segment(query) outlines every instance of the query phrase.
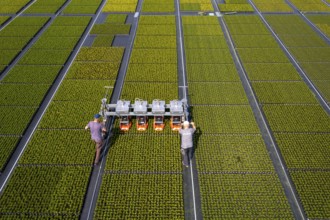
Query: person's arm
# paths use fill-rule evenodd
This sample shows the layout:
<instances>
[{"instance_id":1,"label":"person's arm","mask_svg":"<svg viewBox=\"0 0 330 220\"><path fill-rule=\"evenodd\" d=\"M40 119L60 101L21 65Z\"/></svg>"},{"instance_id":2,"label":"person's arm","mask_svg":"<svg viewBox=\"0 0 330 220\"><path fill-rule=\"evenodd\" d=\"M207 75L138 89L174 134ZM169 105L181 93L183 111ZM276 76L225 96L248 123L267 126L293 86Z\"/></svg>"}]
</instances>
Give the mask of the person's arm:
<instances>
[{"instance_id":1,"label":"person's arm","mask_svg":"<svg viewBox=\"0 0 330 220\"><path fill-rule=\"evenodd\" d=\"M196 130L196 126L195 126L194 122L189 123L191 124L193 129Z\"/></svg>"},{"instance_id":2,"label":"person's arm","mask_svg":"<svg viewBox=\"0 0 330 220\"><path fill-rule=\"evenodd\" d=\"M90 128L90 124L89 123L85 126L85 130L88 130Z\"/></svg>"},{"instance_id":3,"label":"person's arm","mask_svg":"<svg viewBox=\"0 0 330 220\"><path fill-rule=\"evenodd\" d=\"M107 130L104 123L100 123L102 124L102 132L107 132Z\"/></svg>"}]
</instances>

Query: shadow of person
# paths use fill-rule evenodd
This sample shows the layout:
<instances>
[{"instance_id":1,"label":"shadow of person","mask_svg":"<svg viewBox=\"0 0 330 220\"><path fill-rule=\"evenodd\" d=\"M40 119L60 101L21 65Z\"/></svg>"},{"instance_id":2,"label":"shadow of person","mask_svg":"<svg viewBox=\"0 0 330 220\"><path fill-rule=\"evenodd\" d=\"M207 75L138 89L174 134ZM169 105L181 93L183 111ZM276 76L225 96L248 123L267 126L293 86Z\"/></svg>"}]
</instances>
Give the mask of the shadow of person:
<instances>
[{"instance_id":1,"label":"shadow of person","mask_svg":"<svg viewBox=\"0 0 330 220\"><path fill-rule=\"evenodd\" d=\"M105 136L105 140L102 148L100 157L100 161L104 158L105 158L109 151L112 146L114 145L121 134L121 132L119 128L117 126L110 131L106 132L109 133Z\"/></svg>"},{"instance_id":2,"label":"shadow of person","mask_svg":"<svg viewBox=\"0 0 330 220\"><path fill-rule=\"evenodd\" d=\"M202 131L200 127L196 127L196 130L193 137L193 148L191 157L192 159L194 155L196 150L197 150L199 145L198 145L200 138L202 134Z\"/></svg>"}]
</instances>

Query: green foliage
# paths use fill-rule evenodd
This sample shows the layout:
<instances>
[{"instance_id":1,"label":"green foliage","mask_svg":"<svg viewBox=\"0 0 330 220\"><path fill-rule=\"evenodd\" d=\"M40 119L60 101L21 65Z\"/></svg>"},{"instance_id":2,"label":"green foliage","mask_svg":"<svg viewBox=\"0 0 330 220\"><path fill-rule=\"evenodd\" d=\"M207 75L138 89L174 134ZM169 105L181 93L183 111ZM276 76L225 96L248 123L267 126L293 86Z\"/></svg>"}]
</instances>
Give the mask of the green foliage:
<instances>
[{"instance_id":1,"label":"green foliage","mask_svg":"<svg viewBox=\"0 0 330 220\"><path fill-rule=\"evenodd\" d=\"M260 103L265 104L294 104L296 103L317 104L317 100L315 98L313 94L304 82L253 82L253 88L258 97Z\"/></svg>"},{"instance_id":2,"label":"green foliage","mask_svg":"<svg viewBox=\"0 0 330 220\"><path fill-rule=\"evenodd\" d=\"M52 26L87 26L91 20L91 17L89 16L60 16L56 18L52 24Z\"/></svg>"},{"instance_id":3,"label":"green foliage","mask_svg":"<svg viewBox=\"0 0 330 220\"><path fill-rule=\"evenodd\" d=\"M5 13L11 14L15 14L31 0L18 0L14 1L10 0L2 0L0 3L0 13L3 14L7 14Z\"/></svg>"},{"instance_id":4,"label":"green foliage","mask_svg":"<svg viewBox=\"0 0 330 220\"><path fill-rule=\"evenodd\" d=\"M322 48L314 48L309 47L305 48L291 48L291 51L295 58L301 62L328 62L330 59L330 53L329 48L326 47Z\"/></svg>"},{"instance_id":5,"label":"green foliage","mask_svg":"<svg viewBox=\"0 0 330 220\"><path fill-rule=\"evenodd\" d=\"M224 17L225 22L228 24L262 24L262 22L260 18L256 15L248 14L250 15L242 15L238 16L226 15Z\"/></svg>"},{"instance_id":6,"label":"green foliage","mask_svg":"<svg viewBox=\"0 0 330 220\"><path fill-rule=\"evenodd\" d=\"M168 3L159 4L156 2L155 4L151 4L146 1L145 0L142 7L142 11L145 12L175 12L174 1L172 0Z\"/></svg>"},{"instance_id":7,"label":"green foliage","mask_svg":"<svg viewBox=\"0 0 330 220\"><path fill-rule=\"evenodd\" d=\"M231 35L266 35L270 34L265 25L257 23L228 23L227 25L229 29ZM248 17L246 16L241 16L244 17Z\"/></svg>"},{"instance_id":8,"label":"green foliage","mask_svg":"<svg viewBox=\"0 0 330 220\"><path fill-rule=\"evenodd\" d=\"M43 26L46 22L50 20L50 18L48 17L43 16L33 17L19 16L12 21L9 26L25 26L23 27L16 27L19 28L25 28L27 26Z\"/></svg>"},{"instance_id":9,"label":"green foliage","mask_svg":"<svg viewBox=\"0 0 330 220\"><path fill-rule=\"evenodd\" d=\"M193 120L202 130L203 134L213 133L211 134L218 133L230 134L239 133L248 133L259 134L259 129L255 121L251 108L247 105L238 106L232 105L234 106L195 106L191 107Z\"/></svg>"},{"instance_id":10,"label":"green foliage","mask_svg":"<svg viewBox=\"0 0 330 220\"><path fill-rule=\"evenodd\" d=\"M232 35L233 40L236 48L279 48L279 46L275 40L271 35Z\"/></svg>"},{"instance_id":11,"label":"green foliage","mask_svg":"<svg viewBox=\"0 0 330 220\"><path fill-rule=\"evenodd\" d=\"M228 48L226 41L223 37L215 36L185 36L184 39L185 48L188 49L217 49Z\"/></svg>"},{"instance_id":12,"label":"green foliage","mask_svg":"<svg viewBox=\"0 0 330 220\"><path fill-rule=\"evenodd\" d=\"M183 24L188 25L219 25L219 22L217 18L216 17L206 16L182 16L182 20Z\"/></svg>"},{"instance_id":13,"label":"green foliage","mask_svg":"<svg viewBox=\"0 0 330 220\"><path fill-rule=\"evenodd\" d=\"M96 36L92 45L94 47L111 47L113 41L115 36L113 35L98 35L100 36Z\"/></svg>"},{"instance_id":14,"label":"green foliage","mask_svg":"<svg viewBox=\"0 0 330 220\"><path fill-rule=\"evenodd\" d=\"M153 82L177 82L178 73L177 72L177 65L175 64L130 64L126 75L125 81L141 81L148 82L146 81Z\"/></svg>"},{"instance_id":15,"label":"green foliage","mask_svg":"<svg viewBox=\"0 0 330 220\"><path fill-rule=\"evenodd\" d=\"M70 69L66 77L68 79L91 79L89 80L98 79L116 79L120 64L118 63L99 62L89 63L75 62Z\"/></svg>"},{"instance_id":16,"label":"green foliage","mask_svg":"<svg viewBox=\"0 0 330 220\"><path fill-rule=\"evenodd\" d=\"M131 63L173 63L173 64L177 63L177 51L174 49L133 49L132 55L130 59Z\"/></svg>"},{"instance_id":17,"label":"green foliage","mask_svg":"<svg viewBox=\"0 0 330 220\"><path fill-rule=\"evenodd\" d=\"M0 53L1 54L0 59L0 64L5 65L11 64L9 63L15 58L19 51L15 50L1 50Z\"/></svg>"},{"instance_id":18,"label":"green foliage","mask_svg":"<svg viewBox=\"0 0 330 220\"><path fill-rule=\"evenodd\" d=\"M33 46L34 49L47 49L62 50L69 49L73 50L73 49L76 45L79 39L78 37L62 38L60 39L56 37L41 37Z\"/></svg>"},{"instance_id":19,"label":"green foliage","mask_svg":"<svg viewBox=\"0 0 330 220\"><path fill-rule=\"evenodd\" d=\"M330 35L330 16L325 14L323 15L311 15L307 16L309 20L311 20L324 34L328 36L329 39Z\"/></svg>"},{"instance_id":20,"label":"green foliage","mask_svg":"<svg viewBox=\"0 0 330 220\"><path fill-rule=\"evenodd\" d=\"M249 104L243 88L240 82L227 82L207 83L199 82L197 83L189 83L188 87L189 89L189 97L190 101L194 104Z\"/></svg>"},{"instance_id":21,"label":"green foliage","mask_svg":"<svg viewBox=\"0 0 330 220\"><path fill-rule=\"evenodd\" d=\"M301 66L308 75L310 79L315 80L320 80L324 81L326 80L330 80L329 72L330 66L330 62L320 63L302 62L304 63L300 63Z\"/></svg>"},{"instance_id":22,"label":"green foliage","mask_svg":"<svg viewBox=\"0 0 330 220\"><path fill-rule=\"evenodd\" d=\"M94 155L95 148L94 144L90 139L90 135L89 131L81 130L38 130L34 135L22 157L19 164L58 164L67 165L71 164L78 165L88 165L92 163Z\"/></svg>"},{"instance_id":23,"label":"green foliage","mask_svg":"<svg viewBox=\"0 0 330 220\"><path fill-rule=\"evenodd\" d=\"M301 80L301 79L297 72L291 63L246 63L245 62L244 67L250 79L258 81L259 80Z\"/></svg>"},{"instance_id":24,"label":"green foliage","mask_svg":"<svg viewBox=\"0 0 330 220\"><path fill-rule=\"evenodd\" d=\"M41 28L41 26L23 26L21 27L8 25L7 27L0 32L0 37L30 37L30 38L36 35L37 33Z\"/></svg>"},{"instance_id":25,"label":"green foliage","mask_svg":"<svg viewBox=\"0 0 330 220\"><path fill-rule=\"evenodd\" d=\"M69 5L68 8L67 6L63 12L65 14L96 14L97 10L99 6L98 5L90 6L79 6Z\"/></svg>"},{"instance_id":26,"label":"green foliage","mask_svg":"<svg viewBox=\"0 0 330 220\"><path fill-rule=\"evenodd\" d=\"M330 119L326 112L318 105L264 105L263 108L271 128L275 132L329 132L330 128Z\"/></svg>"},{"instance_id":27,"label":"green foliage","mask_svg":"<svg viewBox=\"0 0 330 220\"><path fill-rule=\"evenodd\" d=\"M233 63L233 60L229 51L230 50L225 49L221 50L217 49L199 49L201 50L195 49L186 49L186 62L189 64L203 63L205 64L209 63L210 64L229 64Z\"/></svg>"},{"instance_id":28,"label":"green foliage","mask_svg":"<svg viewBox=\"0 0 330 220\"><path fill-rule=\"evenodd\" d=\"M13 38L2 37L4 38L0 38L0 50L20 50L30 41L30 37L11 37Z\"/></svg>"},{"instance_id":29,"label":"green foliage","mask_svg":"<svg viewBox=\"0 0 330 220\"><path fill-rule=\"evenodd\" d=\"M91 34L105 34L109 35L122 34L129 34L131 26L132 25L124 24L116 24L107 23L103 24L98 24L94 25L92 31L91 29Z\"/></svg>"},{"instance_id":30,"label":"green foliage","mask_svg":"<svg viewBox=\"0 0 330 220\"><path fill-rule=\"evenodd\" d=\"M223 12L254 12L254 11L253 7L249 4L219 4L220 11Z\"/></svg>"},{"instance_id":31,"label":"green foliage","mask_svg":"<svg viewBox=\"0 0 330 220\"><path fill-rule=\"evenodd\" d=\"M178 99L178 87L177 83L157 83L155 82L151 84L148 82L143 83L141 82L135 83L137 82L125 82L121 96L122 99L129 100L133 101L135 98L139 98L149 101L147 102L151 102L156 98L168 102L171 100Z\"/></svg>"},{"instance_id":32,"label":"green foliage","mask_svg":"<svg viewBox=\"0 0 330 220\"><path fill-rule=\"evenodd\" d=\"M330 12L330 9L328 5L321 1L309 0L301 1L297 0L293 0L291 1L300 11L305 12Z\"/></svg>"},{"instance_id":33,"label":"green foliage","mask_svg":"<svg viewBox=\"0 0 330 220\"><path fill-rule=\"evenodd\" d=\"M163 25L139 25L137 32L137 35L155 35L159 36L164 35L176 35L176 29L175 25L165 25L161 24Z\"/></svg>"},{"instance_id":34,"label":"green foliage","mask_svg":"<svg viewBox=\"0 0 330 220\"><path fill-rule=\"evenodd\" d=\"M96 61L101 62L99 61L117 62L121 62L124 51L124 48L118 48L100 47L96 47L90 48L84 47L83 49L82 47L76 59L76 61Z\"/></svg>"},{"instance_id":35,"label":"green foliage","mask_svg":"<svg viewBox=\"0 0 330 220\"><path fill-rule=\"evenodd\" d=\"M105 20L105 23L120 24L125 24L125 23L127 19L127 14L109 14Z\"/></svg>"},{"instance_id":36,"label":"green foliage","mask_svg":"<svg viewBox=\"0 0 330 220\"><path fill-rule=\"evenodd\" d=\"M212 174L199 174L199 179L202 197L201 196L201 201L203 212L203 217L207 219L215 219L219 218L228 219L232 219L236 218L245 219L257 218L264 219L294 219L280 182L276 174Z\"/></svg>"},{"instance_id":37,"label":"green foliage","mask_svg":"<svg viewBox=\"0 0 330 220\"><path fill-rule=\"evenodd\" d=\"M142 15L139 20L139 27L140 29L140 24L143 25L175 25L176 22L175 17L176 16L165 15L167 16L148 15Z\"/></svg>"},{"instance_id":38,"label":"green foliage","mask_svg":"<svg viewBox=\"0 0 330 220\"><path fill-rule=\"evenodd\" d=\"M59 65L63 65L67 60L71 53L71 50L48 50L30 49L25 55L19 62L20 65L25 65L25 64L29 65L31 64L50 65L55 65L53 64Z\"/></svg>"},{"instance_id":39,"label":"green foliage","mask_svg":"<svg viewBox=\"0 0 330 220\"><path fill-rule=\"evenodd\" d=\"M223 35L223 34L219 26L219 24L215 25L197 25L185 24L183 25L184 35L186 36L191 35L198 36L196 35L205 36L218 36Z\"/></svg>"},{"instance_id":40,"label":"green foliage","mask_svg":"<svg viewBox=\"0 0 330 220\"><path fill-rule=\"evenodd\" d=\"M64 37L79 37L82 35L86 28L86 26L51 26L43 33L42 37L55 37L59 38Z\"/></svg>"},{"instance_id":41,"label":"green foliage","mask_svg":"<svg viewBox=\"0 0 330 220\"><path fill-rule=\"evenodd\" d=\"M200 135L195 133L195 144L198 148L197 161L199 173L216 172L273 172L272 164L267 152L266 147L261 136L259 135L246 135L242 134L234 135ZM200 132L203 133L203 129L202 126Z\"/></svg>"},{"instance_id":42,"label":"green foliage","mask_svg":"<svg viewBox=\"0 0 330 220\"><path fill-rule=\"evenodd\" d=\"M146 218L157 219L157 218L164 219L183 219L184 217L182 186L182 174L152 174L146 173L144 174L119 174L103 175L103 179L100 194L95 213L95 219L117 219L122 217L130 219L135 218L148 219Z\"/></svg>"},{"instance_id":43,"label":"green foliage","mask_svg":"<svg viewBox=\"0 0 330 220\"><path fill-rule=\"evenodd\" d=\"M10 17L8 16L0 16L0 26L7 21Z\"/></svg>"},{"instance_id":44,"label":"green foliage","mask_svg":"<svg viewBox=\"0 0 330 220\"><path fill-rule=\"evenodd\" d=\"M180 3L180 10L183 11L214 11L213 7L210 1L206 0L181 0Z\"/></svg>"},{"instance_id":45,"label":"green foliage","mask_svg":"<svg viewBox=\"0 0 330 220\"><path fill-rule=\"evenodd\" d=\"M55 101L71 101L94 102L99 102L100 98L104 95L105 91L104 86L109 86L114 84L114 82L113 81L105 80L70 80L68 79L63 82L56 95L54 98ZM98 99L94 98L98 97Z\"/></svg>"},{"instance_id":46,"label":"green foliage","mask_svg":"<svg viewBox=\"0 0 330 220\"><path fill-rule=\"evenodd\" d=\"M41 102L42 101L44 96L48 90L49 89L49 85L32 84L0 84L0 95L1 93L0 101L0 105L11 106L38 106Z\"/></svg>"},{"instance_id":47,"label":"green foliage","mask_svg":"<svg viewBox=\"0 0 330 220\"><path fill-rule=\"evenodd\" d=\"M108 0L102 10L104 12L135 12L137 6L138 0Z\"/></svg>"},{"instance_id":48,"label":"green foliage","mask_svg":"<svg viewBox=\"0 0 330 220\"><path fill-rule=\"evenodd\" d=\"M7 106L0 106L0 134L12 134L21 135L24 131L29 122L30 122L31 118L37 109L38 108L32 107L27 107Z\"/></svg>"},{"instance_id":49,"label":"green foliage","mask_svg":"<svg viewBox=\"0 0 330 220\"><path fill-rule=\"evenodd\" d=\"M80 214L79 210L81 209L83 203L85 191L86 190L91 169L90 167L70 167L58 166L60 167L31 166L23 167L22 166L16 168L7 187L0 198L0 213L7 213L12 217L24 217L28 218L37 217L34 215L40 215L45 214L51 216L66 216L69 218L77 218Z\"/></svg>"},{"instance_id":50,"label":"green foliage","mask_svg":"<svg viewBox=\"0 0 330 220\"><path fill-rule=\"evenodd\" d=\"M56 13L60 8L66 1L64 0L45 0L41 1L37 1L33 4L24 12L25 14L44 13Z\"/></svg>"},{"instance_id":51,"label":"green foliage","mask_svg":"<svg viewBox=\"0 0 330 220\"><path fill-rule=\"evenodd\" d=\"M15 65L3 80L3 82L12 83L16 82L17 83L42 83L51 84L63 66L59 65L52 65L48 66L42 65L43 66L37 65Z\"/></svg>"},{"instance_id":52,"label":"green foliage","mask_svg":"<svg viewBox=\"0 0 330 220\"><path fill-rule=\"evenodd\" d=\"M289 5L284 1L286 0L281 0L273 1L275 0L270 1L260 0L253 0L254 3L261 12L291 12L293 11Z\"/></svg>"},{"instance_id":53,"label":"green foliage","mask_svg":"<svg viewBox=\"0 0 330 220\"><path fill-rule=\"evenodd\" d=\"M280 48L246 48L242 49L237 49L238 53L240 57L244 63L287 63L288 59Z\"/></svg>"},{"instance_id":54,"label":"green foliage","mask_svg":"<svg viewBox=\"0 0 330 220\"><path fill-rule=\"evenodd\" d=\"M330 141L330 134L320 134L322 133L306 134L302 133L300 134L280 133L276 133L275 136L279 147L289 169L299 168L316 169L330 169L330 163L329 159L330 151L329 145Z\"/></svg>"},{"instance_id":55,"label":"green foliage","mask_svg":"<svg viewBox=\"0 0 330 220\"><path fill-rule=\"evenodd\" d=\"M329 202L330 192L329 193L330 186L330 182L329 180L330 176L330 172L308 172L303 171L299 172L290 172L292 178L295 184L295 186L299 194L305 211L309 219L326 219L330 217L330 206Z\"/></svg>"},{"instance_id":56,"label":"green foliage","mask_svg":"<svg viewBox=\"0 0 330 220\"><path fill-rule=\"evenodd\" d=\"M201 81L201 82L205 81L208 82L235 81L239 81L239 79L235 66L232 64L187 64L187 73L188 81L191 82L197 82Z\"/></svg>"},{"instance_id":57,"label":"green foliage","mask_svg":"<svg viewBox=\"0 0 330 220\"><path fill-rule=\"evenodd\" d=\"M0 147L1 145L0 152L0 172L2 171L5 165L5 164L10 156L20 138L16 136L0 136Z\"/></svg>"},{"instance_id":58,"label":"green foliage","mask_svg":"<svg viewBox=\"0 0 330 220\"><path fill-rule=\"evenodd\" d=\"M179 136L174 133L174 136L162 135L157 134L151 135L145 135L142 133L134 135L129 133L127 134L118 134L112 138L110 143L111 149L109 152L109 157L113 159L108 161L105 168L106 171L135 172L133 171L148 172L181 172L180 154L179 150L180 140ZM147 161L146 158L150 158Z\"/></svg>"},{"instance_id":59,"label":"green foliage","mask_svg":"<svg viewBox=\"0 0 330 220\"><path fill-rule=\"evenodd\" d=\"M150 48L158 49L161 48L168 49L173 48L175 49L177 44L176 43L176 36L148 36L140 35L135 38L134 48L141 48L145 49Z\"/></svg>"},{"instance_id":60,"label":"green foliage","mask_svg":"<svg viewBox=\"0 0 330 220\"><path fill-rule=\"evenodd\" d=\"M86 102L86 100L83 104L79 101L74 102L72 101L53 101L47 110L38 128L45 129L43 128L49 129L53 128L72 129L82 129L86 126L87 122L91 120L93 115L99 111L100 106L100 102L97 102L97 98L100 100L103 96L99 97L94 97L94 100L91 102Z\"/></svg>"}]
</instances>

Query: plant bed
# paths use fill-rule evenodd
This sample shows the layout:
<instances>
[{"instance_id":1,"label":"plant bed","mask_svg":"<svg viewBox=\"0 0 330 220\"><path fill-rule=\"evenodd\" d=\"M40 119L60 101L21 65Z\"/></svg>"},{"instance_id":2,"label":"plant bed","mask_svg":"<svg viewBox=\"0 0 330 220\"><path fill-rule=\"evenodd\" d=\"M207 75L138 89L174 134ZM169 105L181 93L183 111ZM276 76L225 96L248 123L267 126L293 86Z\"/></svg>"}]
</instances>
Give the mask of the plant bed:
<instances>
[{"instance_id":1,"label":"plant bed","mask_svg":"<svg viewBox=\"0 0 330 220\"><path fill-rule=\"evenodd\" d=\"M235 81L239 81L239 77L236 70L235 66L232 64L187 64L187 73L188 81L191 82L197 82L201 81L210 82Z\"/></svg>"},{"instance_id":2,"label":"plant bed","mask_svg":"<svg viewBox=\"0 0 330 220\"><path fill-rule=\"evenodd\" d=\"M276 133L275 135L278 145L285 160L286 164L289 169L301 168L312 169L330 169L330 162L328 159L328 155L330 154L330 150L327 143L330 143L330 134L313 133L307 134L296 134Z\"/></svg>"},{"instance_id":3,"label":"plant bed","mask_svg":"<svg viewBox=\"0 0 330 220\"><path fill-rule=\"evenodd\" d=\"M231 134L238 133L242 133L259 134L259 129L254 118L251 107L247 105L248 106L195 106L191 107L193 121L201 128L201 132L206 134L211 133L226 133Z\"/></svg>"},{"instance_id":4,"label":"plant bed","mask_svg":"<svg viewBox=\"0 0 330 220\"><path fill-rule=\"evenodd\" d=\"M274 104L283 104L285 103L290 104L296 103L317 104L317 100L315 98L313 94L309 89L304 82L253 82L253 88L258 97L260 103L265 104L269 103Z\"/></svg>"},{"instance_id":5,"label":"plant bed","mask_svg":"<svg viewBox=\"0 0 330 220\"><path fill-rule=\"evenodd\" d=\"M90 132L83 129L79 130L37 130L30 142L23 155L20 161L20 165L27 164L55 164L70 165L68 164L77 165L77 164L84 165L92 165L94 157L95 145L90 139Z\"/></svg>"},{"instance_id":6,"label":"plant bed","mask_svg":"<svg viewBox=\"0 0 330 220\"><path fill-rule=\"evenodd\" d=\"M15 136L0 136L0 147L1 145L0 152L0 173L4 168L5 164L10 156L20 138L21 137Z\"/></svg>"},{"instance_id":7,"label":"plant bed","mask_svg":"<svg viewBox=\"0 0 330 220\"><path fill-rule=\"evenodd\" d=\"M128 68L128 69L125 80L127 82L131 81L156 82L177 82L177 65L175 64L130 64Z\"/></svg>"},{"instance_id":8,"label":"plant bed","mask_svg":"<svg viewBox=\"0 0 330 220\"><path fill-rule=\"evenodd\" d=\"M216 172L257 172L274 172L273 166L262 138L260 135L246 135L242 134L232 135L198 135L198 131L195 135L195 140L196 156L199 173Z\"/></svg>"},{"instance_id":9,"label":"plant bed","mask_svg":"<svg viewBox=\"0 0 330 220\"><path fill-rule=\"evenodd\" d=\"M95 219L117 219L121 217L143 219L150 218L154 219L158 218L163 219L167 218L172 219L183 219L184 215L182 189L182 174L167 174L163 175L155 174L114 174L110 175L104 175L103 178L100 194L95 213ZM128 210L127 207L133 207Z\"/></svg>"},{"instance_id":10,"label":"plant bed","mask_svg":"<svg viewBox=\"0 0 330 220\"><path fill-rule=\"evenodd\" d=\"M110 86L114 84L114 81L106 80L70 80L68 79L64 81L56 94L54 98L55 101L69 101L92 102L97 102L104 96L105 92L106 91L104 87L106 86ZM99 98L95 100L96 96L97 97Z\"/></svg>"},{"instance_id":11,"label":"plant bed","mask_svg":"<svg viewBox=\"0 0 330 220\"><path fill-rule=\"evenodd\" d=\"M121 96L122 99L129 100L133 102L136 98L140 98L146 100L151 103L153 99L157 99L164 100L168 103L171 99L172 100L178 99L178 87L177 83L152 83L152 84L148 82L143 83L141 82L135 83L137 82L125 82Z\"/></svg>"},{"instance_id":12,"label":"plant bed","mask_svg":"<svg viewBox=\"0 0 330 220\"><path fill-rule=\"evenodd\" d=\"M0 105L5 106L33 106L37 107L40 104L49 88L49 85L33 84L0 84L0 95L1 93L0 101Z\"/></svg>"},{"instance_id":13,"label":"plant bed","mask_svg":"<svg viewBox=\"0 0 330 220\"><path fill-rule=\"evenodd\" d=\"M189 93L189 98L192 104L248 104L248 101L241 83L231 82L207 83L200 82L196 83L188 83Z\"/></svg>"},{"instance_id":14,"label":"plant bed","mask_svg":"<svg viewBox=\"0 0 330 220\"><path fill-rule=\"evenodd\" d=\"M4 106L0 106L0 134L4 134L21 135L24 131L28 123L30 122L31 118L34 114L37 109L36 107L20 107Z\"/></svg>"},{"instance_id":15,"label":"plant bed","mask_svg":"<svg viewBox=\"0 0 330 220\"><path fill-rule=\"evenodd\" d=\"M257 80L255 81L262 80L301 80L301 79L299 75L291 63L245 63L244 66L246 72L251 80Z\"/></svg>"},{"instance_id":16,"label":"plant bed","mask_svg":"<svg viewBox=\"0 0 330 220\"><path fill-rule=\"evenodd\" d=\"M29 218L37 216L66 216L70 218L75 218L79 217L84 198L84 196L88 181L91 169L90 167L52 167L29 166L25 167L17 167L7 187L0 198L0 212L3 216L20 218L21 217Z\"/></svg>"},{"instance_id":17,"label":"plant bed","mask_svg":"<svg viewBox=\"0 0 330 220\"><path fill-rule=\"evenodd\" d=\"M330 119L326 112L318 105L264 105L263 108L271 128L275 132L329 132L330 128Z\"/></svg>"},{"instance_id":18,"label":"plant bed","mask_svg":"<svg viewBox=\"0 0 330 220\"><path fill-rule=\"evenodd\" d=\"M47 110L39 126L40 129L60 128L63 129L83 129L90 120L92 120L93 115L99 112L101 102L95 99L93 102L85 102L83 103L79 101L74 102L72 101L53 101ZM101 97L95 97L98 98L103 98Z\"/></svg>"},{"instance_id":19,"label":"plant bed","mask_svg":"<svg viewBox=\"0 0 330 220\"><path fill-rule=\"evenodd\" d=\"M120 64L115 62L116 63L100 62L89 62L85 63L81 62L75 62L70 69L66 77L68 79L87 79L91 80L98 79L116 79L118 72Z\"/></svg>"},{"instance_id":20,"label":"plant bed","mask_svg":"<svg viewBox=\"0 0 330 220\"><path fill-rule=\"evenodd\" d=\"M46 50L30 49L25 55L19 62L19 65L23 65L27 64L28 65L32 64L47 65L63 65L67 60L71 53L71 50Z\"/></svg>"},{"instance_id":21,"label":"plant bed","mask_svg":"<svg viewBox=\"0 0 330 220\"><path fill-rule=\"evenodd\" d=\"M3 80L3 82L10 83L40 83L51 84L63 66L59 65L51 65L47 66L33 65L15 65Z\"/></svg>"}]
</instances>

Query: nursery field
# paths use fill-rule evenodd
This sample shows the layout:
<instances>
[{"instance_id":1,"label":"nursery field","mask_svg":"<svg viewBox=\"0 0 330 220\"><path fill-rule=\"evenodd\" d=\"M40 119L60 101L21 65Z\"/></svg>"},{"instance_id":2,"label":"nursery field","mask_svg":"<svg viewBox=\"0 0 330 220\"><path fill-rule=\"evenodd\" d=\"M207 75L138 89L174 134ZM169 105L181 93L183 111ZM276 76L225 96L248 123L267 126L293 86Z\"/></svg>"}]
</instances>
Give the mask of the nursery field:
<instances>
[{"instance_id":1,"label":"nursery field","mask_svg":"<svg viewBox=\"0 0 330 220\"><path fill-rule=\"evenodd\" d=\"M330 219L330 54L329 23L330 1L323 0L90 0L0 0L0 219L206 219ZM108 131L102 150L100 163L94 165L95 145L85 127L99 110L107 90L108 102L116 103L118 99L128 100L143 99L150 103L155 99L169 101L184 98L188 100L190 116L189 120L194 121L197 127L193 140L194 152L188 167L182 166L179 133L170 129L170 120L166 118L164 131L153 131L153 118L148 118L149 128L145 131L137 131L136 119L132 118L132 128L126 132L121 131L118 118L109 117L105 125Z\"/></svg>"}]
</instances>

